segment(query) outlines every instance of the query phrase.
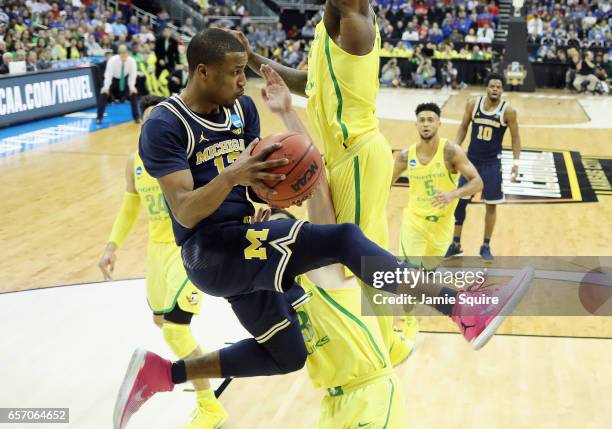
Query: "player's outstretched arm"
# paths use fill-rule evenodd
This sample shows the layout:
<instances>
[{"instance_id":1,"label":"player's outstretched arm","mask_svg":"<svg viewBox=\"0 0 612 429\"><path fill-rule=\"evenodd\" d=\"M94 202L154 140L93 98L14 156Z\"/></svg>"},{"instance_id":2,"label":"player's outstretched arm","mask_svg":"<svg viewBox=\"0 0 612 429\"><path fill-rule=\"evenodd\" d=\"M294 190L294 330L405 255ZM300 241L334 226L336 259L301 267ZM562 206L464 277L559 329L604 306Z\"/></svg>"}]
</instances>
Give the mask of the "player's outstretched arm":
<instances>
[{"instance_id":1,"label":"player's outstretched arm","mask_svg":"<svg viewBox=\"0 0 612 429\"><path fill-rule=\"evenodd\" d=\"M458 172L465 177L468 181L464 186L447 193L439 192L433 197L433 205L436 207L443 207L447 205L455 199L472 195L482 190L483 186L482 180L473 164L469 160L461 147L452 143L447 143L445 147L445 161L449 161L454 170Z\"/></svg>"},{"instance_id":2,"label":"player's outstretched arm","mask_svg":"<svg viewBox=\"0 0 612 429\"><path fill-rule=\"evenodd\" d=\"M505 119L511 134L511 142L512 146L513 158L514 159L511 174L511 181L516 182L518 175L518 160L520 159L521 147L521 143L518 123L517 114L516 110L515 110L509 106L505 112Z\"/></svg>"},{"instance_id":3,"label":"player's outstretched arm","mask_svg":"<svg viewBox=\"0 0 612 429\"><path fill-rule=\"evenodd\" d=\"M353 55L366 55L372 51L376 37L374 23L370 14L370 8L368 0L329 0L324 16L325 24L328 31L335 27L337 20L339 19L340 44L343 50Z\"/></svg>"},{"instance_id":4,"label":"player's outstretched arm","mask_svg":"<svg viewBox=\"0 0 612 429\"><path fill-rule=\"evenodd\" d=\"M140 199L135 187L134 170L134 156L133 154L128 157L125 169L125 175L126 187L123 202L114 222L111 234L99 261L98 266L102 272L105 280L112 280L112 274L116 259L116 251L127 237L132 229L138 216L140 208Z\"/></svg>"},{"instance_id":5,"label":"player's outstretched arm","mask_svg":"<svg viewBox=\"0 0 612 429\"><path fill-rule=\"evenodd\" d=\"M463 117L458 129L454 142L457 145L461 146L467 134L468 128L470 124L472 118L472 114L476 101L477 100L470 100L466 105Z\"/></svg>"},{"instance_id":6,"label":"player's outstretched arm","mask_svg":"<svg viewBox=\"0 0 612 429\"><path fill-rule=\"evenodd\" d=\"M256 155L250 155L258 139L256 139L248 146L236 160L205 186L195 189L191 171L186 169L173 172L157 179L175 218L184 227L193 228L201 221L209 216L218 209L230 193L234 186L252 186L260 188L264 192L274 194L277 192L263 184L263 180L275 181L284 180L285 175L269 173L264 170L288 164L288 159L282 159L265 161L269 154L278 149L282 145L274 144L269 146Z\"/></svg>"},{"instance_id":7,"label":"player's outstretched arm","mask_svg":"<svg viewBox=\"0 0 612 429\"><path fill-rule=\"evenodd\" d=\"M262 65L267 65L273 68L282 78L286 83L289 89L292 93L306 97L307 71L298 70L282 65L276 62L254 52L251 47L249 42L245 35L241 32L232 30L231 33L242 43L246 50L248 55L248 65L253 71L263 77L260 70Z\"/></svg>"},{"instance_id":8,"label":"player's outstretched arm","mask_svg":"<svg viewBox=\"0 0 612 429\"><path fill-rule=\"evenodd\" d=\"M270 110L280 116L288 130L304 135L311 141L313 141L307 129L297 114L293 109L289 90L281 75L280 75L271 67L267 65L262 65L260 69L260 73L265 80L266 86L262 89L261 94L264 101Z\"/></svg>"}]
</instances>

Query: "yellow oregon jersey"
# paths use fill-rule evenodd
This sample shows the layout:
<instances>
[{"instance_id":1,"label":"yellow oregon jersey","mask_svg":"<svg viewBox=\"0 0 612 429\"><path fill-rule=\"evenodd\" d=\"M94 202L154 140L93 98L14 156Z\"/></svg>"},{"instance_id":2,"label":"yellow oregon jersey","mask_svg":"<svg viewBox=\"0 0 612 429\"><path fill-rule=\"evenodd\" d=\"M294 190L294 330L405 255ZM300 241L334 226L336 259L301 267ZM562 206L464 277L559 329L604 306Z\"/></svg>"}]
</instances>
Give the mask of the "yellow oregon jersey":
<instances>
[{"instance_id":1,"label":"yellow oregon jersey","mask_svg":"<svg viewBox=\"0 0 612 429\"><path fill-rule=\"evenodd\" d=\"M315 35L309 51L308 70L308 78L306 87L308 116L317 133L319 139L324 145L324 151L327 163L332 163L343 155L344 149L352 145L355 141L369 133L378 131L378 121L376 117L376 97L379 85L380 36L377 24L375 24L375 40L373 48L367 55L360 56L349 54L336 45L327 32L322 20L316 27Z\"/></svg>"},{"instance_id":2,"label":"yellow oregon jersey","mask_svg":"<svg viewBox=\"0 0 612 429\"><path fill-rule=\"evenodd\" d=\"M136 151L134 161L134 167L135 187L140 199L142 206L146 209L149 219L149 241L160 243L175 243L171 220L168 211L162 192L156 179L151 176L147 173L137 152Z\"/></svg>"},{"instance_id":3,"label":"yellow oregon jersey","mask_svg":"<svg viewBox=\"0 0 612 429\"><path fill-rule=\"evenodd\" d=\"M390 368L389 357L382 340L378 323L375 317L360 317L361 301L360 288L348 288L325 290L316 286L305 276L300 276L297 280L301 287L313 297L308 302L297 309L297 313L308 354L306 366L311 380L315 387L331 388L344 385L356 379L367 376L380 370Z\"/></svg>"},{"instance_id":4,"label":"yellow oregon jersey","mask_svg":"<svg viewBox=\"0 0 612 429\"><path fill-rule=\"evenodd\" d=\"M452 217L457 203L457 198L450 204L442 208L437 208L432 205L432 197L438 192L449 192L457 189L457 173L451 173L446 167L444 157L444 152L447 139L440 138L437 151L428 164L423 165L419 162L416 151L417 145L413 145L409 148L408 165L407 169L410 186L409 194L410 198L408 208L404 211L405 217L411 214L422 217L430 217L434 218L443 217Z\"/></svg>"}]
</instances>

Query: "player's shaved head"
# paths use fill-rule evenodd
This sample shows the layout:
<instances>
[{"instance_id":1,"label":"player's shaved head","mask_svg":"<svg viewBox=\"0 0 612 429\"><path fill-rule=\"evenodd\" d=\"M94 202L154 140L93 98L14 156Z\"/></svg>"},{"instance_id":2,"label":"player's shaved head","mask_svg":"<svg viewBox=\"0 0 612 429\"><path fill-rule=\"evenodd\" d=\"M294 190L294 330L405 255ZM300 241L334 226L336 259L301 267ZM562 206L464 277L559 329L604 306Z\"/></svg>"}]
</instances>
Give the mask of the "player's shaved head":
<instances>
[{"instance_id":1,"label":"player's shaved head","mask_svg":"<svg viewBox=\"0 0 612 429\"><path fill-rule=\"evenodd\" d=\"M238 39L230 33L224 30L213 28L209 28L198 33L192 38L187 48L187 58L190 74L194 71L199 64L213 65L222 63L227 53L246 52L244 47Z\"/></svg>"}]
</instances>

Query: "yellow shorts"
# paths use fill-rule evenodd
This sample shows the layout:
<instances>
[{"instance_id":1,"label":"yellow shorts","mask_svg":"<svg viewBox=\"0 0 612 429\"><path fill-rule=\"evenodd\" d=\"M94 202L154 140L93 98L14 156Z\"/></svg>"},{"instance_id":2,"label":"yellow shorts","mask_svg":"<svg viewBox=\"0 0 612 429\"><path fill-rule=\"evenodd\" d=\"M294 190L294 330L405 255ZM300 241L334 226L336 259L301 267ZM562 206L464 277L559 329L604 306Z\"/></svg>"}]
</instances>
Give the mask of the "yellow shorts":
<instances>
[{"instance_id":1,"label":"yellow shorts","mask_svg":"<svg viewBox=\"0 0 612 429\"><path fill-rule=\"evenodd\" d=\"M185 312L196 314L200 313L202 293L189 281L185 272L179 247L173 243L158 243L150 242L148 246L147 259L147 270L146 283L148 304L155 315L165 314L173 310L177 304Z\"/></svg>"},{"instance_id":2,"label":"yellow shorts","mask_svg":"<svg viewBox=\"0 0 612 429\"><path fill-rule=\"evenodd\" d=\"M338 223L348 222L358 225L368 238L384 248L388 248L388 225L386 211L393 171L393 159L390 146L382 134L376 133L352 145L347 149L344 157L327 165L327 171L331 194L336 213L336 219Z\"/></svg>"},{"instance_id":3,"label":"yellow shorts","mask_svg":"<svg viewBox=\"0 0 612 429\"><path fill-rule=\"evenodd\" d=\"M386 212L393 172L394 159L388 142L382 134L375 132L352 144L341 158L328 162L326 166L332 199L336 214L337 223L353 223L359 226L366 236L383 248L388 248L389 237L387 216ZM383 306L376 306L375 311L379 318L379 322L385 345L390 349L393 339L393 322L391 310ZM365 287L364 292L370 295L378 291ZM347 276L352 276L351 272L346 267L345 272Z\"/></svg>"},{"instance_id":4,"label":"yellow shorts","mask_svg":"<svg viewBox=\"0 0 612 429\"><path fill-rule=\"evenodd\" d=\"M436 220L429 219L410 214L405 214L402 223L400 230L400 256L407 257L411 264L421 266L432 269L437 267L441 258L445 256L447 250L453 239L454 225L454 219L452 216L445 218L443 217Z\"/></svg>"},{"instance_id":5,"label":"yellow shorts","mask_svg":"<svg viewBox=\"0 0 612 429\"><path fill-rule=\"evenodd\" d=\"M401 388L395 375L389 375L375 380L354 390L345 392L337 396L325 395L321 403L321 413L317 429L405 429L407 425L404 396Z\"/></svg>"}]
</instances>

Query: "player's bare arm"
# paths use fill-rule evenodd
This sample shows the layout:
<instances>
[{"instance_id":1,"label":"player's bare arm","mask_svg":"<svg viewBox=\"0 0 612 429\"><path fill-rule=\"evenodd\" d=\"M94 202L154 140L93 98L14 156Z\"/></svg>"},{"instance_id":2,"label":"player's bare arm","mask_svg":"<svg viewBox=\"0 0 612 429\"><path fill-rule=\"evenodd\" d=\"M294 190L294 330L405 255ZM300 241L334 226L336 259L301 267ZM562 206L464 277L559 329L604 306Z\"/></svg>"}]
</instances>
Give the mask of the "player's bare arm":
<instances>
[{"instance_id":1,"label":"player's bare arm","mask_svg":"<svg viewBox=\"0 0 612 429\"><path fill-rule=\"evenodd\" d=\"M468 181L466 184L450 192L439 192L433 198L433 205L436 207L443 207L447 205L455 199L472 195L482 190L483 186L482 180L475 167L468 159L466 154L460 146L452 143L447 143L444 151L445 162L453 173L457 172L464 176Z\"/></svg>"},{"instance_id":2,"label":"player's bare arm","mask_svg":"<svg viewBox=\"0 0 612 429\"><path fill-rule=\"evenodd\" d=\"M391 184L393 185L404 171L407 169L408 163L408 153L409 153L408 149L403 149L395 159L394 162L394 166Z\"/></svg>"},{"instance_id":3,"label":"player's bare arm","mask_svg":"<svg viewBox=\"0 0 612 429\"><path fill-rule=\"evenodd\" d=\"M98 266L102 272L105 281L112 280L112 273L114 270L116 259L116 251L118 247L117 242L109 241L106 245L102 255L98 263ZM125 173L126 192L136 194L137 192L135 187L134 168L134 155L133 153L128 156L128 158L126 162Z\"/></svg>"},{"instance_id":4,"label":"player's bare arm","mask_svg":"<svg viewBox=\"0 0 612 429\"><path fill-rule=\"evenodd\" d=\"M280 74L275 71L270 65L262 65L260 69L260 75L264 78L266 85L261 91L262 97L267 106L272 112L281 116L282 120L289 131L296 132L305 136L312 141L312 139L307 129L293 108L289 89Z\"/></svg>"},{"instance_id":5,"label":"player's bare arm","mask_svg":"<svg viewBox=\"0 0 612 429\"><path fill-rule=\"evenodd\" d=\"M254 52L247 38L242 32L232 30L231 33L238 38L245 48L248 56L248 65L253 71L261 76L261 72L260 69L263 64L267 65L274 69L283 78L291 92L297 95L306 96L305 91L307 80L307 72L287 67Z\"/></svg>"},{"instance_id":6,"label":"player's bare arm","mask_svg":"<svg viewBox=\"0 0 612 429\"><path fill-rule=\"evenodd\" d=\"M276 193L263 184L262 180L278 181L285 179L284 175L268 173L264 170L288 164L288 160L284 159L265 161L268 155L279 148L281 144L274 144L262 150L259 154L252 156L251 152L258 140L254 140L236 160L216 177L206 185L194 190L194 183L191 171L186 169L169 174L158 179L161 188L175 218L184 227L193 228L201 221L209 216L218 209L229 194L234 186L252 186L260 188L264 192Z\"/></svg>"},{"instance_id":7,"label":"player's bare arm","mask_svg":"<svg viewBox=\"0 0 612 429\"><path fill-rule=\"evenodd\" d=\"M511 141L513 156L513 164L511 174L511 181L516 182L518 175L518 161L520 158L521 149L521 145L517 114L516 110L509 106L505 110L505 120L508 125L510 131L511 137Z\"/></svg>"},{"instance_id":8,"label":"player's bare arm","mask_svg":"<svg viewBox=\"0 0 612 429\"><path fill-rule=\"evenodd\" d=\"M461 146L465 138L472 119L472 113L474 109L476 103L476 99L472 99L467 102L465 109L463 117L458 129L454 142L457 145Z\"/></svg>"},{"instance_id":9,"label":"player's bare arm","mask_svg":"<svg viewBox=\"0 0 612 429\"><path fill-rule=\"evenodd\" d=\"M323 17L326 29L331 38L344 50L350 54L357 55L365 55L372 51L376 37L374 23L374 16L370 9L368 0L327 0L326 5L324 17Z\"/></svg>"}]
</instances>

